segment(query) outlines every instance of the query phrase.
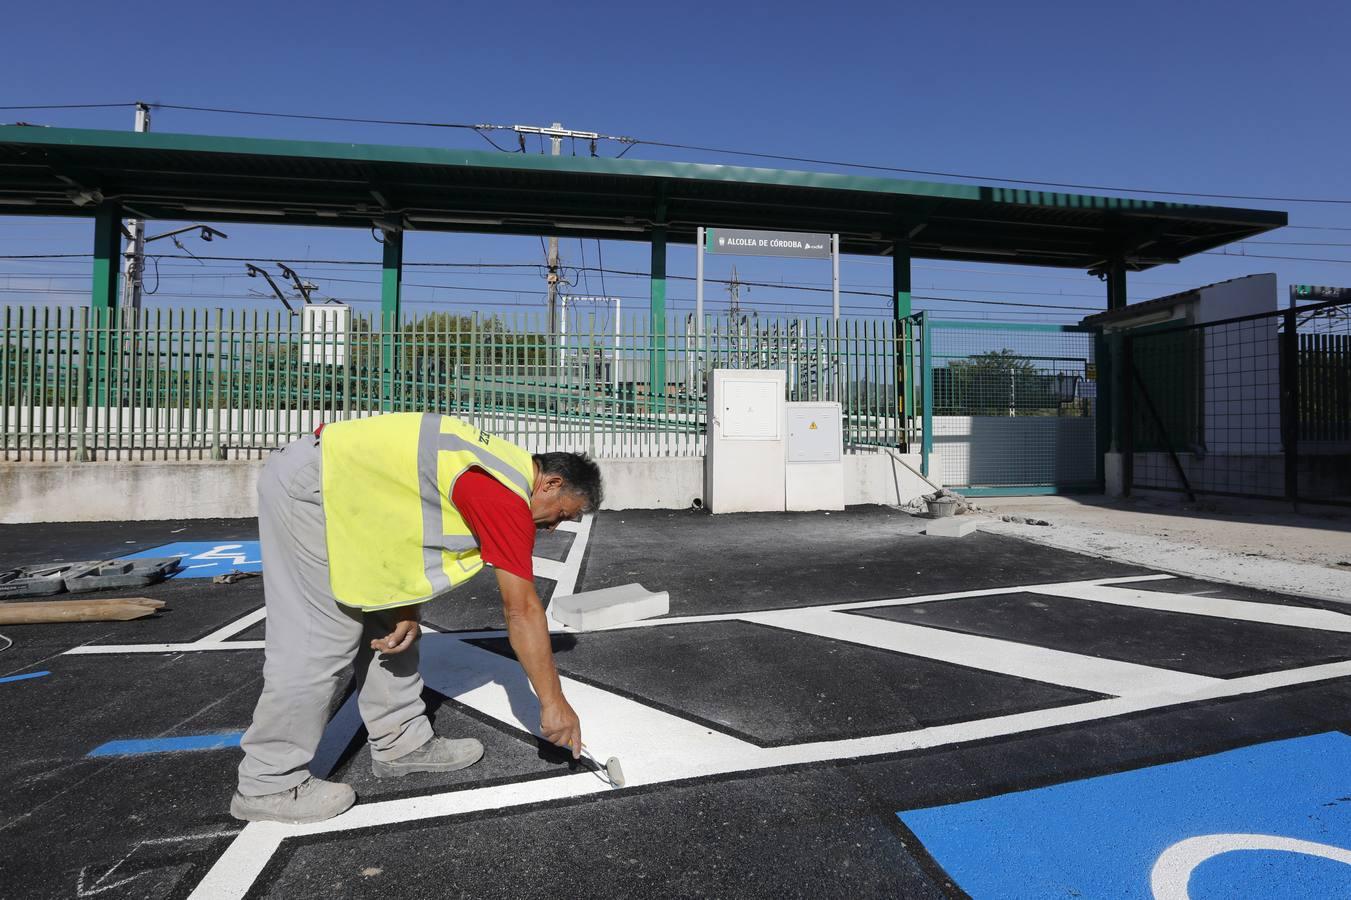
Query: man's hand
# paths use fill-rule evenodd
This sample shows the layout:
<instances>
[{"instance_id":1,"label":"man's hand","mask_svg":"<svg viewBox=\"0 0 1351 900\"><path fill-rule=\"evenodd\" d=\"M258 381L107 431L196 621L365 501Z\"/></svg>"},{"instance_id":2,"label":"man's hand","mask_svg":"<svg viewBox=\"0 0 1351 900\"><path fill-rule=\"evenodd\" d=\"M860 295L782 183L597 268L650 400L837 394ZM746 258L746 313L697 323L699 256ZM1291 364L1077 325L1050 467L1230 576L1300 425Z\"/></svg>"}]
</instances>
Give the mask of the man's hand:
<instances>
[{"instance_id":1,"label":"man's hand","mask_svg":"<svg viewBox=\"0 0 1351 900\"><path fill-rule=\"evenodd\" d=\"M579 718L568 702L561 697L557 701L541 705L541 731L545 738L555 745L571 750L574 760L580 757L582 746Z\"/></svg>"},{"instance_id":2,"label":"man's hand","mask_svg":"<svg viewBox=\"0 0 1351 900\"><path fill-rule=\"evenodd\" d=\"M410 647L420 634L419 609L415 606L400 607L390 611L389 615L396 620L393 629L385 638L376 638L371 640L370 645L373 650L390 655L401 653Z\"/></svg>"}]
</instances>

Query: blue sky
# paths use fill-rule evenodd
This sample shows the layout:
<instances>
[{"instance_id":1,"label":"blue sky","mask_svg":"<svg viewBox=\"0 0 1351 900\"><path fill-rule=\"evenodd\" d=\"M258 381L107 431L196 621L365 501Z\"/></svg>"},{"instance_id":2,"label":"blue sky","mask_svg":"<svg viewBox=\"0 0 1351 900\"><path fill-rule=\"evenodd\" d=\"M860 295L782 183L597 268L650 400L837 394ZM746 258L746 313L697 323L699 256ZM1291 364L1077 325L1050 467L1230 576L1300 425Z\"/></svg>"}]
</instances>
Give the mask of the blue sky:
<instances>
[{"instance_id":1,"label":"blue sky","mask_svg":"<svg viewBox=\"0 0 1351 900\"><path fill-rule=\"evenodd\" d=\"M999 177L1195 192L1351 200L1345 108L1347 8L1337 3L1213 3L683 4L404 3L48 4L22 4L6 12L7 51L0 63L0 106L142 101L343 116L566 126L663 141ZM1290 211L1292 228L1231 250L1248 258L1209 255L1132 276L1130 295L1136 301L1247 273L1277 272L1283 297L1287 283L1351 284L1351 204L1210 201ZM1104 304L1102 283L1080 272L915 260L915 294L1055 307L917 301L951 317L1071 321ZM326 140L490 148L473 132L261 118L164 110L154 113L153 130ZM456 271L408 268L409 309L542 310L543 281L536 272ZM184 243L192 253L274 258L379 260L379 248L367 232L224 225L229 241ZM163 258L157 305L258 307L240 263ZM0 260L0 295L6 303L85 303L86 262ZM543 262L539 240L468 235L412 235L405 258L415 262ZM88 251L88 221L0 218L0 255ZM327 295L360 302L378 298L377 276L370 267L295 266ZM129 130L134 113L122 109L0 111L0 120ZM827 263L736 259L741 278L822 286L830 282ZM828 295L753 286L741 302L762 315L828 313ZM887 292L890 266L879 260L847 257L841 272L846 290ZM645 245L607 240L601 249L607 269L646 270ZM708 153L637 147L627 156L808 168ZM645 307L646 282L609 274L603 292L624 296L626 310ZM597 264L596 242L563 241L564 265ZM884 297L845 296L846 312L882 313ZM671 273L693 275L693 250L672 248ZM693 296L692 284L676 281L669 290L676 310ZM709 278L728 277L731 259L710 257ZM709 285L709 309L726 308L726 289ZM601 278L592 272L574 290L599 295ZM1346 263L1264 259L1259 256L1343 259ZM180 252L160 241L154 251Z\"/></svg>"}]
</instances>

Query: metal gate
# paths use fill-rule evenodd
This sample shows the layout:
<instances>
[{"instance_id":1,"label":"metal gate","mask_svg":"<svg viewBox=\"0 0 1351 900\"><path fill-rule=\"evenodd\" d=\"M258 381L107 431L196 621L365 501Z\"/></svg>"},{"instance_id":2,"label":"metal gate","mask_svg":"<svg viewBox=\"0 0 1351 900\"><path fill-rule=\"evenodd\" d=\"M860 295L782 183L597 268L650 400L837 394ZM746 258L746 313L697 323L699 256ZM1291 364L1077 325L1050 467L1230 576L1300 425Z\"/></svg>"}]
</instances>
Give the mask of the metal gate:
<instances>
[{"instance_id":1,"label":"metal gate","mask_svg":"<svg viewBox=\"0 0 1351 900\"><path fill-rule=\"evenodd\" d=\"M1134 329L1124 337L1123 445L1127 488L1182 492L1193 498L1202 493L1351 506L1351 303L1333 301L1198 324L1170 324Z\"/></svg>"},{"instance_id":2,"label":"metal gate","mask_svg":"<svg viewBox=\"0 0 1351 900\"><path fill-rule=\"evenodd\" d=\"M1097 371L1095 355L1095 327L932 320L920 313L922 406L924 419L922 451L926 472L954 490L973 495L1030 494L1101 490L1102 477L1097 435Z\"/></svg>"}]
</instances>

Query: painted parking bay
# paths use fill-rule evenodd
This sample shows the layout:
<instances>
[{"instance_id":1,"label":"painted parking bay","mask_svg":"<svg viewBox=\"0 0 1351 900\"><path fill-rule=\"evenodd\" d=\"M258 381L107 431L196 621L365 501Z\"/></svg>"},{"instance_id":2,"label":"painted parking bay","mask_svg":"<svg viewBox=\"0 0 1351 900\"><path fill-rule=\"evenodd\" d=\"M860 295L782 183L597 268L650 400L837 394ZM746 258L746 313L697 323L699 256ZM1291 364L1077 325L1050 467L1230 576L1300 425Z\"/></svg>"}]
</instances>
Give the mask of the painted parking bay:
<instances>
[{"instance_id":1,"label":"painted parking bay","mask_svg":"<svg viewBox=\"0 0 1351 900\"><path fill-rule=\"evenodd\" d=\"M975 898L1094 897L1212 900L1243 897L1282 898L1351 898L1351 735L1330 732L1260 744L1194 759L948 805L898 812L898 816L960 887Z\"/></svg>"},{"instance_id":2,"label":"painted parking bay","mask_svg":"<svg viewBox=\"0 0 1351 900\"><path fill-rule=\"evenodd\" d=\"M127 559L162 557L180 557L182 568L174 577L179 578L209 578L234 572L261 572L262 565L259 541L254 540L230 542L178 542L164 545L121 557Z\"/></svg>"}]
</instances>

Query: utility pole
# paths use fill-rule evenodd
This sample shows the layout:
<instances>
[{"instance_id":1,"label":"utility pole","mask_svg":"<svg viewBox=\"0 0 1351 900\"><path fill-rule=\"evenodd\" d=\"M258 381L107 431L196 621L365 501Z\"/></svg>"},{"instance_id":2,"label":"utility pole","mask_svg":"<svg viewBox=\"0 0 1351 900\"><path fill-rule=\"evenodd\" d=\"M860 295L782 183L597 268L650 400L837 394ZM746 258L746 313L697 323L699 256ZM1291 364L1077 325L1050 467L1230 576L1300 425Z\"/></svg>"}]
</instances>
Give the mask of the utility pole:
<instances>
[{"instance_id":1,"label":"utility pole","mask_svg":"<svg viewBox=\"0 0 1351 900\"><path fill-rule=\"evenodd\" d=\"M550 333L557 333L559 329L557 302L559 275L559 241L555 235L549 238L548 253L548 314ZM552 156L558 157L561 153L563 127L561 122L554 122L552 128L559 135L550 137Z\"/></svg>"},{"instance_id":2,"label":"utility pole","mask_svg":"<svg viewBox=\"0 0 1351 900\"><path fill-rule=\"evenodd\" d=\"M735 265L732 266L731 277L728 285L729 297L729 319L734 321L740 314L740 305L739 301L740 289L740 285Z\"/></svg>"},{"instance_id":3,"label":"utility pole","mask_svg":"<svg viewBox=\"0 0 1351 900\"><path fill-rule=\"evenodd\" d=\"M735 265L733 265L728 285L729 303L728 329L730 337L730 348L734 354L739 352L741 343L740 338L741 334L740 315L740 285Z\"/></svg>"},{"instance_id":4,"label":"utility pole","mask_svg":"<svg viewBox=\"0 0 1351 900\"><path fill-rule=\"evenodd\" d=\"M127 220L125 228L130 238L125 254L122 288L123 293L122 308L136 310L141 307L144 266L145 232L145 222L138 218ZM148 105L138 101L135 105L135 131L139 133L148 132L150 128L150 110Z\"/></svg>"},{"instance_id":5,"label":"utility pole","mask_svg":"<svg viewBox=\"0 0 1351 900\"><path fill-rule=\"evenodd\" d=\"M520 136L522 150L524 146L524 134L535 134L548 137L551 143L551 156L561 156L562 142L564 138L582 139L590 142L591 155L595 155L596 141L601 138L600 133L567 129L558 121L548 127L517 125L512 126L512 130ZM547 265L548 269L548 321L550 334L557 334L559 330L558 307L558 287L561 281L560 272L559 245L557 237L551 237L549 241Z\"/></svg>"}]
</instances>

